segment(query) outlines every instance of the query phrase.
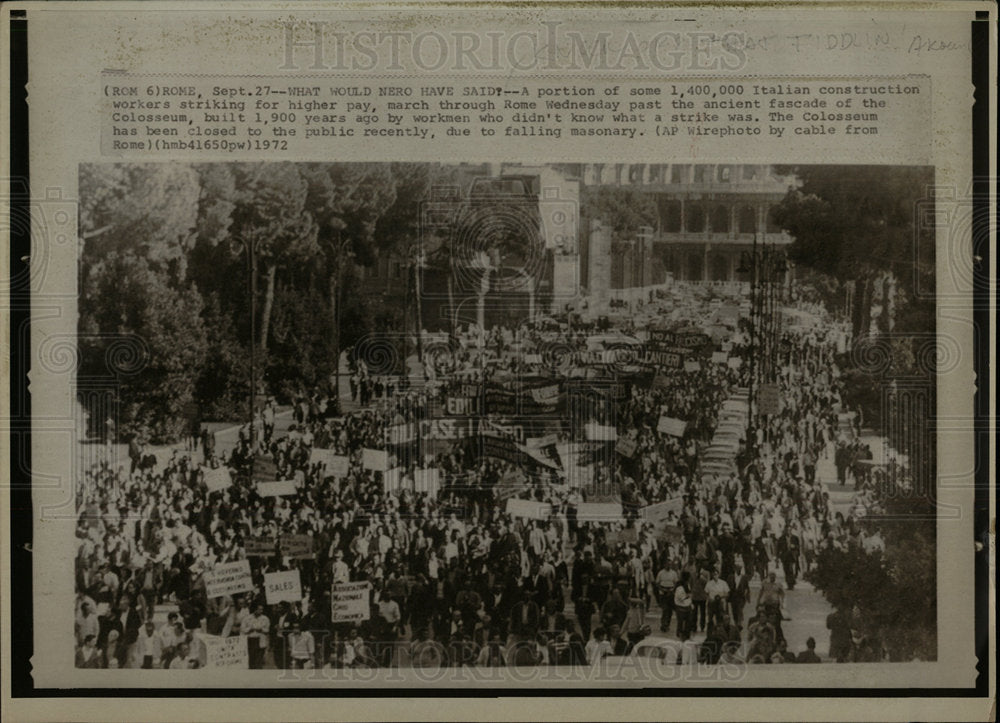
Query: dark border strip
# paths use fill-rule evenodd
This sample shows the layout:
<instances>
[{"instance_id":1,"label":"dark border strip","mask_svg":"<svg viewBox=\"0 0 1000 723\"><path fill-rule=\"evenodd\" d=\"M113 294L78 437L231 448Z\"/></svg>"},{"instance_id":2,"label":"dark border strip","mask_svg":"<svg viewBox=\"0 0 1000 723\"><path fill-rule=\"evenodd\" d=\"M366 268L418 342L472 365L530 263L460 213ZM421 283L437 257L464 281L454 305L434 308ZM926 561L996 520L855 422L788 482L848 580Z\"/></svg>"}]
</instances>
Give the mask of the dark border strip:
<instances>
[{"instance_id":1,"label":"dark border strip","mask_svg":"<svg viewBox=\"0 0 1000 723\"><path fill-rule=\"evenodd\" d=\"M975 554L974 568L975 582L975 638L978 674L976 688L978 695L987 696L990 676L989 641L989 525L990 513L989 498L990 486L989 441L992 434L989 403L992 378L991 356L995 346L990 334L990 309L996 307L996 299L991 297L990 282L997 277L992 272L991 246L990 195L991 165L996 159L989 156L991 91L989 82L990 52L990 12L978 11L971 25L971 79L975 89L972 117L972 218L974 361L977 382L974 402L975 424L975 485L973 518L975 539L981 546Z\"/></svg>"},{"instance_id":2,"label":"dark border strip","mask_svg":"<svg viewBox=\"0 0 1000 723\"><path fill-rule=\"evenodd\" d=\"M30 673L30 661L33 651L32 542L32 506L30 482L31 459L30 454L31 411L27 375L30 368L30 257L31 250L27 84L28 78L28 43L26 10L12 10L8 29L10 72L10 127L9 146L10 168L10 332L11 336L10 415L10 483L11 649L10 681L12 695L21 695L33 685Z\"/></svg>"}]
</instances>

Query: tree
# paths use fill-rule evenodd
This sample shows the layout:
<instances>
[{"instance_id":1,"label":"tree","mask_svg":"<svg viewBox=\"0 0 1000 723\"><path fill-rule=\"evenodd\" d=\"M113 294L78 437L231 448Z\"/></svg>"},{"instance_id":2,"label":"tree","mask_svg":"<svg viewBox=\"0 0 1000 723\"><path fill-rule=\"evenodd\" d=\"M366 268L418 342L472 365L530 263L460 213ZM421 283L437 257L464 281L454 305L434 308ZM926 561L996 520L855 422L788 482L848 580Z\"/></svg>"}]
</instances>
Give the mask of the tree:
<instances>
[{"instance_id":1,"label":"tree","mask_svg":"<svg viewBox=\"0 0 1000 723\"><path fill-rule=\"evenodd\" d=\"M203 300L187 277L187 256L193 237L200 185L196 171L182 164L81 165L79 328L80 374L106 380L117 392L116 406L119 431L125 434L140 434L161 442L174 438L183 428L206 345L204 328L199 316Z\"/></svg>"},{"instance_id":2,"label":"tree","mask_svg":"<svg viewBox=\"0 0 1000 723\"><path fill-rule=\"evenodd\" d=\"M316 244L317 226L306 206L307 185L295 163L270 163L235 164L233 168L235 197L230 201L233 205L230 238L243 244L246 250L252 250L263 269L265 281L264 302L261 314L259 345L262 350L267 350L278 268L282 265L308 262L319 252Z\"/></svg>"},{"instance_id":3,"label":"tree","mask_svg":"<svg viewBox=\"0 0 1000 723\"><path fill-rule=\"evenodd\" d=\"M100 259L113 252L128 252L147 260L155 270L169 271L174 284L183 281L186 275L186 254L194 237L200 188L198 174L189 166L181 164L84 164L80 170L80 185L82 202L80 208L80 237L86 251L85 270L91 261Z\"/></svg>"},{"instance_id":4,"label":"tree","mask_svg":"<svg viewBox=\"0 0 1000 723\"><path fill-rule=\"evenodd\" d=\"M334 344L335 387L339 386L340 328L340 306L345 274L353 262L369 267L375 260L376 254L373 246L374 232L378 217L395 201L395 189L390 165L378 163L350 164L346 163L332 164L312 163L302 167L302 174L307 184L307 204L316 221L319 246L325 258L329 285L328 294Z\"/></svg>"},{"instance_id":5,"label":"tree","mask_svg":"<svg viewBox=\"0 0 1000 723\"><path fill-rule=\"evenodd\" d=\"M846 549L826 548L817 555L816 567L806 576L836 609L850 613L856 605L869 628L866 632L877 637L893 661L907 661L917 658L928 660L936 659L937 647L936 525L933 498L893 489L889 495L883 490L881 510L860 523L870 533L878 532L886 545L884 551L867 552L857 545L849 545Z\"/></svg>"},{"instance_id":6,"label":"tree","mask_svg":"<svg viewBox=\"0 0 1000 723\"><path fill-rule=\"evenodd\" d=\"M920 206L928 197L928 189L933 180L933 169L925 167L868 166L824 166L776 167L778 175L797 175L802 186L791 190L775 211L774 220L795 238L787 253L793 261L833 276L842 282L857 284L856 303L860 311L854 323L857 334L866 331L873 300L898 283L900 292L882 304L883 330L893 327L895 320L905 320L908 330L933 330L933 301L926 296L932 292L934 276L934 230L914 224ZM916 289L924 291L924 299L917 298Z\"/></svg>"},{"instance_id":7,"label":"tree","mask_svg":"<svg viewBox=\"0 0 1000 723\"><path fill-rule=\"evenodd\" d=\"M651 194L629 187L599 186L584 186L581 200L581 214L591 219L600 219L611 230L613 240L618 241L635 239L642 226L655 227L658 215L656 205Z\"/></svg>"},{"instance_id":8,"label":"tree","mask_svg":"<svg viewBox=\"0 0 1000 723\"><path fill-rule=\"evenodd\" d=\"M93 267L81 292L81 374L108 378L117 390L118 430L126 435L135 434L155 442L167 442L176 439L184 429L186 412L194 399L195 385L207 352L207 336L201 316L202 304L200 295L192 289L178 289L172 284L166 271L156 269L149 261L131 253L113 251Z\"/></svg>"}]
</instances>

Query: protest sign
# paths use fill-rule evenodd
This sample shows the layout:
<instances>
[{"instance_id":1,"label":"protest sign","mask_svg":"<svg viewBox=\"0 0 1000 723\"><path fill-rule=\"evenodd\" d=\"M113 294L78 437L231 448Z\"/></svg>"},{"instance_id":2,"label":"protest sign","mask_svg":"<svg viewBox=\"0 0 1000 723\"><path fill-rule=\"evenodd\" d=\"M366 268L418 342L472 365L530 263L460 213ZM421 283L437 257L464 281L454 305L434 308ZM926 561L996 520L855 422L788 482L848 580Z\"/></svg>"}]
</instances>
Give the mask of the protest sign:
<instances>
[{"instance_id":1,"label":"protest sign","mask_svg":"<svg viewBox=\"0 0 1000 723\"><path fill-rule=\"evenodd\" d=\"M384 475L384 488L386 492L395 492L401 490L404 484L405 469L401 467L396 467L386 471Z\"/></svg>"},{"instance_id":2,"label":"protest sign","mask_svg":"<svg viewBox=\"0 0 1000 723\"><path fill-rule=\"evenodd\" d=\"M331 622L336 623L361 622L370 619L370 582L347 583L333 584L331 590Z\"/></svg>"},{"instance_id":3,"label":"protest sign","mask_svg":"<svg viewBox=\"0 0 1000 723\"><path fill-rule=\"evenodd\" d=\"M264 574L264 582L266 601L269 606L282 601L296 602L302 599L299 569Z\"/></svg>"},{"instance_id":4,"label":"protest sign","mask_svg":"<svg viewBox=\"0 0 1000 723\"><path fill-rule=\"evenodd\" d=\"M638 541L638 534L635 528L628 527L620 530L608 530L605 534L605 542L609 545L616 545L620 543L625 544L636 544Z\"/></svg>"},{"instance_id":5,"label":"protest sign","mask_svg":"<svg viewBox=\"0 0 1000 723\"><path fill-rule=\"evenodd\" d=\"M235 635L228 637L209 635L201 635L201 639L205 645L206 653L206 667L213 668L230 668L249 669L248 638L243 635Z\"/></svg>"},{"instance_id":6,"label":"protest sign","mask_svg":"<svg viewBox=\"0 0 1000 723\"><path fill-rule=\"evenodd\" d=\"M206 595L209 599L227 595L232 595L247 592L253 589L249 560L238 560L232 562L216 564L212 570L206 572L204 576Z\"/></svg>"},{"instance_id":7,"label":"protest sign","mask_svg":"<svg viewBox=\"0 0 1000 723\"><path fill-rule=\"evenodd\" d=\"M637 448L637 441L629 437L619 437L616 447L616 452L622 456L631 458L634 454Z\"/></svg>"},{"instance_id":8,"label":"protest sign","mask_svg":"<svg viewBox=\"0 0 1000 723\"><path fill-rule=\"evenodd\" d=\"M701 369L701 363L696 360L688 360L684 362L684 371L688 373L695 372L699 372Z\"/></svg>"},{"instance_id":9,"label":"protest sign","mask_svg":"<svg viewBox=\"0 0 1000 723\"><path fill-rule=\"evenodd\" d=\"M730 357L727 362L730 369L739 369L742 364L742 359L739 357Z\"/></svg>"},{"instance_id":10,"label":"protest sign","mask_svg":"<svg viewBox=\"0 0 1000 723\"><path fill-rule=\"evenodd\" d=\"M245 540L244 544L246 556L270 556L276 553L276 540L268 537L250 537Z\"/></svg>"},{"instance_id":11,"label":"protest sign","mask_svg":"<svg viewBox=\"0 0 1000 723\"><path fill-rule=\"evenodd\" d=\"M259 481L257 484L257 492L261 497L284 496L295 495L297 491L294 480L280 480L271 482Z\"/></svg>"},{"instance_id":12,"label":"protest sign","mask_svg":"<svg viewBox=\"0 0 1000 723\"><path fill-rule=\"evenodd\" d=\"M365 469L384 472L388 469L388 456L386 450L378 450L365 448L362 452L362 462Z\"/></svg>"},{"instance_id":13,"label":"protest sign","mask_svg":"<svg viewBox=\"0 0 1000 723\"><path fill-rule=\"evenodd\" d=\"M298 559L310 559L315 558L315 554L312 535L307 534L294 534L286 533L279 536L279 543L282 555L289 558Z\"/></svg>"},{"instance_id":14,"label":"protest sign","mask_svg":"<svg viewBox=\"0 0 1000 723\"><path fill-rule=\"evenodd\" d=\"M272 481L277 479L277 466L273 459L268 455L256 455L253 461L253 477L254 481Z\"/></svg>"},{"instance_id":15,"label":"protest sign","mask_svg":"<svg viewBox=\"0 0 1000 723\"><path fill-rule=\"evenodd\" d=\"M593 484L594 476L594 467L591 465L580 466L573 464L565 468L565 477L568 485L572 487L581 487Z\"/></svg>"},{"instance_id":16,"label":"protest sign","mask_svg":"<svg viewBox=\"0 0 1000 723\"><path fill-rule=\"evenodd\" d=\"M551 513L551 505L548 503L544 503L532 500L525 500L513 498L507 500L506 513L512 516L540 520L544 520L548 518Z\"/></svg>"},{"instance_id":17,"label":"protest sign","mask_svg":"<svg viewBox=\"0 0 1000 723\"><path fill-rule=\"evenodd\" d=\"M663 415L659 420L657 427L657 431L663 434L679 437L683 436L685 431L687 422L683 420Z\"/></svg>"},{"instance_id":18,"label":"protest sign","mask_svg":"<svg viewBox=\"0 0 1000 723\"><path fill-rule=\"evenodd\" d=\"M335 450L315 448L312 451L311 461L315 463L321 463L325 465L327 475L342 479L348 475L350 463L349 457L337 454Z\"/></svg>"},{"instance_id":19,"label":"protest sign","mask_svg":"<svg viewBox=\"0 0 1000 723\"><path fill-rule=\"evenodd\" d=\"M615 441L617 438L617 431L615 427L611 425L602 425L593 422L585 424L585 430L588 441Z\"/></svg>"},{"instance_id":20,"label":"protest sign","mask_svg":"<svg viewBox=\"0 0 1000 723\"><path fill-rule=\"evenodd\" d=\"M767 415L774 415L780 413L781 400L780 399L780 392L778 384L770 383L765 383L760 385L757 401L760 414Z\"/></svg>"},{"instance_id":21,"label":"protest sign","mask_svg":"<svg viewBox=\"0 0 1000 723\"><path fill-rule=\"evenodd\" d=\"M612 502L587 502L583 503L579 503L576 507L578 521L609 522L621 521L623 518L623 511L620 503Z\"/></svg>"},{"instance_id":22,"label":"protest sign","mask_svg":"<svg viewBox=\"0 0 1000 723\"><path fill-rule=\"evenodd\" d=\"M203 468L204 481L209 492L219 491L228 488L232 483L230 470L226 467L220 467L216 468Z\"/></svg>"},{"instance_id":23,"label":"protest sign","mask_svg":"<svg viewBox=\"0 0 1000 723\"><path fill-rule=\"evenodd\" d=\"M726 351L717 351L712 353L711 360L714 363L720 363L724 364L728 362L729 357Z\"/></svg>"}]
</instances>

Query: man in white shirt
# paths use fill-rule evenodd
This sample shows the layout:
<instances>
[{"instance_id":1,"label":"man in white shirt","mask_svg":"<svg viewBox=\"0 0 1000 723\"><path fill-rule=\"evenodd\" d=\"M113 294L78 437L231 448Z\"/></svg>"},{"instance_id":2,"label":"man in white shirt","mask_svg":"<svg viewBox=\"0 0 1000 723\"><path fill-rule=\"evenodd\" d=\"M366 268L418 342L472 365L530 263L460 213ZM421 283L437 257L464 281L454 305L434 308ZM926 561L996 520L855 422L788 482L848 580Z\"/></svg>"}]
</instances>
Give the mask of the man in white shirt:
<instances>
[{"instance_id":1,"label":"man in white shirt","mask_svg":"<svg viewBox=\"0 0 1000 723\"><path fill-rule=\"evenodd\" d=\"M263 605L257 603L253 615L249 617L241 632L248 636L248 643L249 665L250 669L259 669L263 668L264 655L268 647L270 627L270 620L264 613Z\"/></svg>"},{"instance_id":2,"label":"man in white shirt","mask_svg":"<svg viewBox=\"0 0 1000 723\"><path fill-rule=\"evenodd\" d=\"M343 551L338 549L334 554L334 561L332 565L332 578L334 584L346 583L350 581L350 571L348 566L343 559Z\"/></svg>"},{"instance_id":3,"label":"man in white shirt","mask_svg":"<svg viewBox=\"0 0 1000 723\"><path fill-rule=\"evenodd\" d=\"M711 579L706 583L705 588L708 600L708 614L710 619L714 620L721 616L726 610L726 606L730 592L729 584L720 578L718 569L713 569Z\"/></svg>"},{"instance_id":4,"label":"man in white shirt","mask_svg":"<svg viewBox=\"0 0 1000 723\"><path fill-rule=\"evenodd\" d=\"M152 669L154 665L158 665L162 655L161 639L155 629L154 623L150 618L145 624L139 633L137 644L138 649L138 653L142 660L141 669Z\"/></svg>"},{"instance_id":5,"label":"man in white shirt","mask_svg":"<svg viewBox=\"0 0 1000 723\"><path fill-rule=\"evenodd\" d=\"M593 637L586 645L585 651L588 664L592 665L596 662L612 653L611 645L608 641L604 628L599 627L594 630Z\"/></svg>"},{"instance_id":6,"label":"man in white shirt","mask_svg":"<svg viewBox=\"0 0 1000 723\"><path fill-rule=\"evenodd\" d=\"M291 624L291 632L288 637L288 646L291 659L291 666L296 669L303 668L311 668L315 649L314 637L309 630L301 630L300 621L296 617Z\"/></svg>"}]
</instances>

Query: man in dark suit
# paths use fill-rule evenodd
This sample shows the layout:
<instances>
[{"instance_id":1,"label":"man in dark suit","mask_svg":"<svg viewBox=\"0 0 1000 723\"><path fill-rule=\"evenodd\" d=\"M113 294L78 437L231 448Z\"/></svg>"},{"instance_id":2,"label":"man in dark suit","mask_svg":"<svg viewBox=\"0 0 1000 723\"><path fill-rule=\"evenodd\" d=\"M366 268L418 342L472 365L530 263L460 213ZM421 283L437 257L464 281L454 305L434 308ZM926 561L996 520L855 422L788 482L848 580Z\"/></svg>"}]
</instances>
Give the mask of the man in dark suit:
<instances>
[{"instance_id":1,"label":"man in dark suit","mask_svg":"<svg viewBox=\"0 0 1000 723\"><path fill-rule=\"evenodd\" d=\"M540 574L538 563L532 563L529 574L524 581L523 589L528 593L532 594L535 600L538 604L543 605L551 598L551 587L548 578Z\"/></svg>"},{"instance_id":2,"label":"man in dark suit","mask_svg":"<svg viewBox=\"0 0 1000 723\"><path fill-rule=\"evenodd\" d=\"M750 589L749 587L750 577L744 570L741 564L737 563L733 575L727 580L730 590L730 595L729 597L732 608L732 619L736 626L742 626L744 608L750 596Z\"/></svg>"},{"instance_id":3,"label":"man in dark suit","mask_svg":"<svg viewBox=\"0 0 1000 723\"><path fill-rule=\"evenodd\" d=\"M131 646L137 641L142 623L141 616L133 607L130 597L123 596L120 602L118 611L109 614L101 632L101 639L107 639L109 633L113 630L118 633L117 644L114 651L108 651L109 655L115 658L118 662L119 667L124 668L127 663Z\"/></svg>"},{"instance_id":4,"label":"man in dark suit","mask_svg":"<svg viewBox=\"0 0 1000 723\"><path fill-rule=\"evenodd\" d=\"M540 611L538 605L528 592L521 589L522 599L515 603L511 609L509 628L509 636L508 643L526 640L534 640L539 629L540 619Z\"/></svg>"}]
</instances>

